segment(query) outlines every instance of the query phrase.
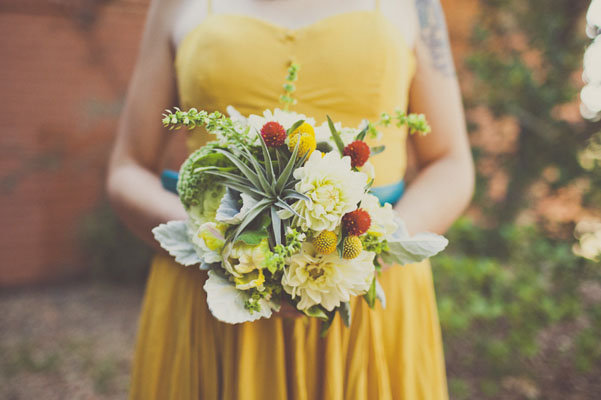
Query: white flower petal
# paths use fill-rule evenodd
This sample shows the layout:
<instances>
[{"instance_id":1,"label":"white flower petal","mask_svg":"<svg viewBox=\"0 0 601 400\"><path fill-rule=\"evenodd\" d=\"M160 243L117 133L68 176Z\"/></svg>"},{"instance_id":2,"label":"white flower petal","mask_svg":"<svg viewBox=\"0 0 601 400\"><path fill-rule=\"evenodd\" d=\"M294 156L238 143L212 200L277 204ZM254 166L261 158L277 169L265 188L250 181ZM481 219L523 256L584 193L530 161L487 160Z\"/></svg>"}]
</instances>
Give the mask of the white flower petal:
<instances>
[{"instance_id":1,"label":"white flower petal","mask_svg":"<svg viewBox=\"0 0 601 400\"><path fill-rule=\"evenodd\" d=\"M210 310L215 317L219 320L226 323L233 324L254 321L261 318L270 318L273 310L279 310L278 306L272 302L265 300L260 300L261 311L253 311L252 313L244 307L245 302L249 296L243 291L236 289L233 283L223 278L213 271L208 271L208 277L204 285L204 289L207 294L207 303Z\"/></svg>"},{"instance_id":2,"label":"white flower petal","mask_svg":"<svg viewBox=\"0 0 601 400\"><path fill-rule=\"evenodd\" d=\"M380 203L379 199L375 196L371 194L365 194L359 207L367 211L371 218L372 223L369 230L380 234L384 235L384 238L388 238L397 231L397 225L394 220L398 217L390 204L386 203L383 207Z\"/></svg>"}]
</instances>

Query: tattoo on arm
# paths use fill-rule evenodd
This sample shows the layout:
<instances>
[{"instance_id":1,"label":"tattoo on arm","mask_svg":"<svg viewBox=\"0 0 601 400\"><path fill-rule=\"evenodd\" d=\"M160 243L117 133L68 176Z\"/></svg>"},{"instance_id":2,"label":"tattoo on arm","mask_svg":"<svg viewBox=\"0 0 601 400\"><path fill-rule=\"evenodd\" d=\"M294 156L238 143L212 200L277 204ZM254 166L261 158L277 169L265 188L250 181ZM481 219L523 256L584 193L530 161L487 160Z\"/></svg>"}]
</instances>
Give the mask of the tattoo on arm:
<instances>
[{"instance_id":1,"label":"tattoo on arm","mask_svg":"<svg viewBox=\"0 0 601 400\"><path fill-rule=\"evenodd\" d=\"M439 0L415 0L416 7L420 26L420 37L428 49L432 63L435 69L445 76L455 76L455 69L447 32L447 28L443 11L441 6Z\"/></svg>"}]
</instances>

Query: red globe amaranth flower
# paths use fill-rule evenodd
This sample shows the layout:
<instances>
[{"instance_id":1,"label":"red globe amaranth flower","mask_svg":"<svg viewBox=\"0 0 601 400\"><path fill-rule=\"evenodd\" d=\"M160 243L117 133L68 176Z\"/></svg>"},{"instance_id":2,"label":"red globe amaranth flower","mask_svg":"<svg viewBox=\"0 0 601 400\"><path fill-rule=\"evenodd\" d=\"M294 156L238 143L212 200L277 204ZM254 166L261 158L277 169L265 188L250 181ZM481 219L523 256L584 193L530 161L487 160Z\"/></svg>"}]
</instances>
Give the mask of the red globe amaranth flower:
<instances>
[{"instance_id":1,"label":"red globe amaranth flower","mask_svg":"<svg viewBox=\"0 0 601 400\"><path fill-rule=\"evenodd\" d=\"M264 124L262 128L260 133L268 147L278 147L284 144L287 136L285 128L277 122L272 121Z\"/></svg>"},{"instance_id":2,"label":"red globe amaranth flower","mask_svg":"<svg viewBox=\"0 0 601 400\"><path fill-rule=\"evenodd\" d=\"M366 163L369 158L370 154L370 149L368 145L363 141L358 140L351 143L344 148L343 154L346 156L350 156L351 162L352 167L361 167Z\"/></svg>"},{"instance_id":3,"label":"red globe amaranth flower","mask_svg":"<svg viewBox=\"0 0 601 400\"><path fill-rule=\"evenodd\" d=\"M357 236L364 234L369 228L371 224L371 218L368 212L360 208L352 212L345 214L342 219L342 225L344 230L348 235Z\"/></svg>"}]
</instances>

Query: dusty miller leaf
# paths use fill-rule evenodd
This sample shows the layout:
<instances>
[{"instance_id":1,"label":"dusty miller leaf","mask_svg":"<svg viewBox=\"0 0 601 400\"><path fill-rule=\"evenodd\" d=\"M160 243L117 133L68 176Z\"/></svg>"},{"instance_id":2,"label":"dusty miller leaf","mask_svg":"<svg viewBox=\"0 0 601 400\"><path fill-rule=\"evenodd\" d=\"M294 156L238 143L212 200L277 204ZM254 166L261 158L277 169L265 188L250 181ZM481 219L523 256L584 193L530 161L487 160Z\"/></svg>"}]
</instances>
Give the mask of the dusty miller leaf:
<instances>
[{"instance_id":1,"label":"dusty miller leaf","mask_svg":"<svg viewBox=\"0 0 601 400\"><path fill-rule=\"evenodd\" d=\"M201 259L197 253L193 244L190 239L188 232L188 226L186 221L170 221L154 228L152 232L155 238L159 243L170 255L174 257L176 262L185 266L189 266L201 263Z\"/></svg>"},{"instance_id":2,"label":"dusty miller leaf","mask_svg":"<svg viewBox=\"0 0 601 400\"><path fill-rule=\"evenodd\" d=\"M263 299L259 301L261 307L261 311L250 311L245 308L245 301L249 298L248 294L241 290L236 289L235 285L212 270L208 272L208 278L204 285L204 289L207 294L207 303L210 310L214 317L223 322L233 324L254 321L261 318L270 318L273 310L278 310L279 306L269 301Z\"/></svg>"},{"instance_id":3,"label":"dusty miller leaf","mask_svg":"<svg viewBox=\"0 0 601 400\"><path fill-rule=\"evenodd\" d=\"M381 254L383 261L387 263L394 263L402 265L416 263L435 255L446 248L448 240L443 236L428 232L421 233L411 236L407 230L402 220L399 218L395 221L398 226L397 230L388 241L389 250Z\"/></svg>"}]
</instances>

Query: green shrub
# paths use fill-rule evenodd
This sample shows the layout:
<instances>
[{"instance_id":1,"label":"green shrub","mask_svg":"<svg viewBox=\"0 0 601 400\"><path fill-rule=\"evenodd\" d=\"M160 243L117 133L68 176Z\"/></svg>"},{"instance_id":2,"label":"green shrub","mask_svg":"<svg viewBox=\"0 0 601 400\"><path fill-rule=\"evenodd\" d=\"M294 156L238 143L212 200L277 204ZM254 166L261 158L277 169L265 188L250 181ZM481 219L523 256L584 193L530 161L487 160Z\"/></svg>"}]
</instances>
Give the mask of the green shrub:
<instances>
[{"instance_id":1,"label":"green shrub","mask_svg":"<svg viewBox=\"0 0 601 400\"><path fill-rule=\"evenodd\" d=\"M597 338L601 328L601 304L590 302L586 305L581 294L582 285L601 285L601 270L597 265L573 254L569 243L548 239L536 228L511 225L489 230L478 227L463 217L449 233L450 248L432 260L447 359L452 376L469 376L475 384L469 391L479 393L478 398L496 398L501 387L495 384L512 377L526 377L542 387L551 376L565 374L563 367L590 373L601 368L601 344ZM555 341L554 331L562 332L559 337L567 336L571 341L564 347L550 347L544 340L546 334ZM466 390L462 387L456 397L461 398ZM539 362L541 370L532 369ZM554 359L557 364L546 365Z\"/></svg>"},{"instance_id":2,"label":"green shrub","mask_svg":"<svg viewBox=\"0 0 601 400\"><path fill-rule=\"evenodd\" d=\"M147 274L151 256L151 251L148 246L132 234L119 220L110 207L107 202L102 202L100 206L82 220L79 237L81 246L88 268L91 277L116 282L143 282Z\"/></svg>"}]
</instances>

